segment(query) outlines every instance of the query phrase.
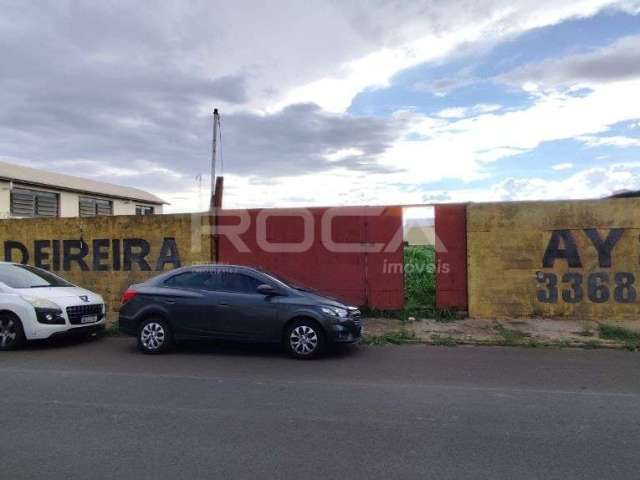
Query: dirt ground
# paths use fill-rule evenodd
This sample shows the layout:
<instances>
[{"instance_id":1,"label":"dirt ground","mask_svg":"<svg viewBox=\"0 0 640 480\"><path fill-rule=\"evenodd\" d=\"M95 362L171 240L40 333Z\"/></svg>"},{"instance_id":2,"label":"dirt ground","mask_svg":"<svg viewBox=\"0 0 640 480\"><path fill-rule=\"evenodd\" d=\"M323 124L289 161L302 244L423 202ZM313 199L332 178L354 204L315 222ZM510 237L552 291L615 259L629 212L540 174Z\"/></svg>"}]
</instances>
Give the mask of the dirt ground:
<instances>
[{"instance_id":1,"label":"dirt ground","mask_svg":"<svg viewBox=\"0 0 640 480\"><path fill-rule=\"evenodd\" d=\"M543 346L602 348L629 348L626 343L600 338L599 331L599 323L592 321L548 319L542 318L507 320L485 319L470 319L443 321L425 319L405 322L399 320L384 318L366 318L363 322L365 330L365 340L371 343L425 343L445 345L465 344L482 345L518 345L534 347ZM616 325L634 331L640 331L637 322L607 322L608 325Z\"/></svg>"}]
</instances>

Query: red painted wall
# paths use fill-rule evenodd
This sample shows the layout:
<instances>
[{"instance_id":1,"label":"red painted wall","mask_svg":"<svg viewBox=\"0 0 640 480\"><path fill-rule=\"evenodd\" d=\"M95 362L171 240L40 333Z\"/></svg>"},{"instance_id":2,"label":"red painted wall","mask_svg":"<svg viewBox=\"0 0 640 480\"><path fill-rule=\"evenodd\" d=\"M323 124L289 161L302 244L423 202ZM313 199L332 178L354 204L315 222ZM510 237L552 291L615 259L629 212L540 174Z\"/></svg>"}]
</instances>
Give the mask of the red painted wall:
<instances>
[{"instance_id":1,"label":"red painted wall","mask_svg":"<svg viewBox=\"0 0 640 480\"><path fill-rule=\"evenodd\" d=\"M466 204L446 204L435 206L436 255L438 264L436 283L436 302L437 308L446 309L468 310L467 275L466 211Z\"/></svg>"},{"instance_id":2,"label":"red painted wall","mask_svg":"<svg viewBox=\"0 0 640 480\"><path fill-rule=\"evenodd\" d=\"M404 276L401 268L395 267L403 265L402 207L345 207L336 208L237 210L222 210L217 221L222 230L218 236L218 259L220 263L247 265L262 268L297 283L342 299L355 305L381 309L400 309L404 307ZM322 222L328 210L339 215L330 222L332 227L329 239L346 248L369 246L369 252L334 252L322 240ZM309 248L301 252L283 251L269 251L269 244L280 243L301 244L305 238L305 219L301 216L306 216L311 240ZM241 223L243 217L245 222L249 222L247 232L238 235L249 251L244 251L242 246L233 243L232 238L222 229ZM383 252L370 251L374 244L383 244ZM268 244L260 244L257 234L261 231Z\"/></svg>"}]
</instances>

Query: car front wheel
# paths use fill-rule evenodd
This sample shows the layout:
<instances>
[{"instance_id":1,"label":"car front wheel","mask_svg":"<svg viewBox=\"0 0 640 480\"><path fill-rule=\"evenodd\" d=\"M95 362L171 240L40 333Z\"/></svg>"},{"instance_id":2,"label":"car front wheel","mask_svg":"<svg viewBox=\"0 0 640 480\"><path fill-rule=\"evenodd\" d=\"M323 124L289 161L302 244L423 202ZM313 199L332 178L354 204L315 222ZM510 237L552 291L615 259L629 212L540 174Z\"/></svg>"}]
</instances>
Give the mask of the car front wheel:
<instances>
[{"instance_id":1,"label":"car front wheel","mask_svg":"<svg viewBox=\"0 0 640 480\"><path fill-rule=\"evenodd\" d=\"M143 353L150 354L157 354L166 352L172 347L173 341L170 328L165 321L157 318L151 318L143 321L140 326L138 333L138 347Z\"/></svg>"},{"instance_id":2,"label":"car front wheel","mask_svg":"<svg viewBox=\"0 0 640 480\"><path fill-rule=\"evenodd\" d=\"M288 327L285 337L286 348L293 357L300 359L307 359L314 358L325 352L326 344L324 333L321 327L315 322L311 320L305 320L303 319L295 322Z\"/></svg>"},{"instance_id":3,"label":"car front wheel","mask_svg":"<svg viewBox=\"0 0 640 480\"><path fill-rule=\"evenodd\" d=\"M18 318L11 314L3 313L5 314L0 314L0 351L5 350L15 350L23 347L27 343L21 321Z\"/></svg>"}]
</instances>

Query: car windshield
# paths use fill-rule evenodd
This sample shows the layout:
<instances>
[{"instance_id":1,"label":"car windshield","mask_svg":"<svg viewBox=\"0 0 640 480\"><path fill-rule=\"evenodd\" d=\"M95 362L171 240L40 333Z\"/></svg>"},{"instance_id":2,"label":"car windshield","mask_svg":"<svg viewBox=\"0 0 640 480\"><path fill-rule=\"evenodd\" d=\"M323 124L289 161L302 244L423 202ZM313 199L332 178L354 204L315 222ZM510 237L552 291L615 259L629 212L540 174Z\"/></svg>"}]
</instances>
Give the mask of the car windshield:
<instances>
[{"instance_id":1,"label":"car windshield","mask_svg":"<svg viewBox=\"0 0 640 480\"><path fill-rule=\"evenodd\" d=\"M0 281L10 287L18 289L35 288L62 287L72 287L73 285L54 274L41 269L26 265L8 264L0 264Z\"/></svg>"},{"instance_id":2,"label":"car windshield","mask_svg":"<svg viewBox=\"0 0 640 480\"><path fill-rule=\"evenodd\" d=\"M258 270L279 286L282 287L282 286L290 288L301 291L306 291L310 292L313 291L312 289L302 286L281 277L276 276L270 272L263 270Z\"/></svg>"}]
</instances>

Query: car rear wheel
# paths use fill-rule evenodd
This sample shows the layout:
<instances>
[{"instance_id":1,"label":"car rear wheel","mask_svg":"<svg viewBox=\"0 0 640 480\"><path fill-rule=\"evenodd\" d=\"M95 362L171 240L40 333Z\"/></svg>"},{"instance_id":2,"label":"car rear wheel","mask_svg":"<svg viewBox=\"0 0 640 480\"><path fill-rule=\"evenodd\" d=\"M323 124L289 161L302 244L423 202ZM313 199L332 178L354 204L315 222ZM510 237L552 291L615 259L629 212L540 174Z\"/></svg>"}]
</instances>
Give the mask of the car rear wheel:
<instances>
[{"instance_id":1,"label":"car rear wheel","mask_svg":"<svg viewBox=\"0 0 640 480\"><path fill-rule=\"evenodd\" d=\"M9 350L15 350L21 348L25 345L26 340L22 324L20 320L14 315L5 313L0 315L0 351Z\"/></svg>"},{"instance_id":2,"label":"car rear wheel","mask_svg":"<svg viewBox=\"0 0 640 480\"><path fill-rule=\"evenodd\" d=\"M138 347L143 353L150 354L156 354L163 353L169 350L173 344L173 340L170 328L166 322L158 318L151 318L143 321L140 326L138 336Z\"/></svg>"},{"instance_id":3,"label":"car rear wheel","mask_svg":"<svg viewBox=\"0 0 640 480\"><path fill-rule=\"evenodd\" d=\"M300 359L308 359L315 358L323 353L326 348L326 342L323 330L317 323L311 320L302 319L295 322L288 327L285 337L285 344L288 351L293 357Z\"/></svg>"}]
</instances>

